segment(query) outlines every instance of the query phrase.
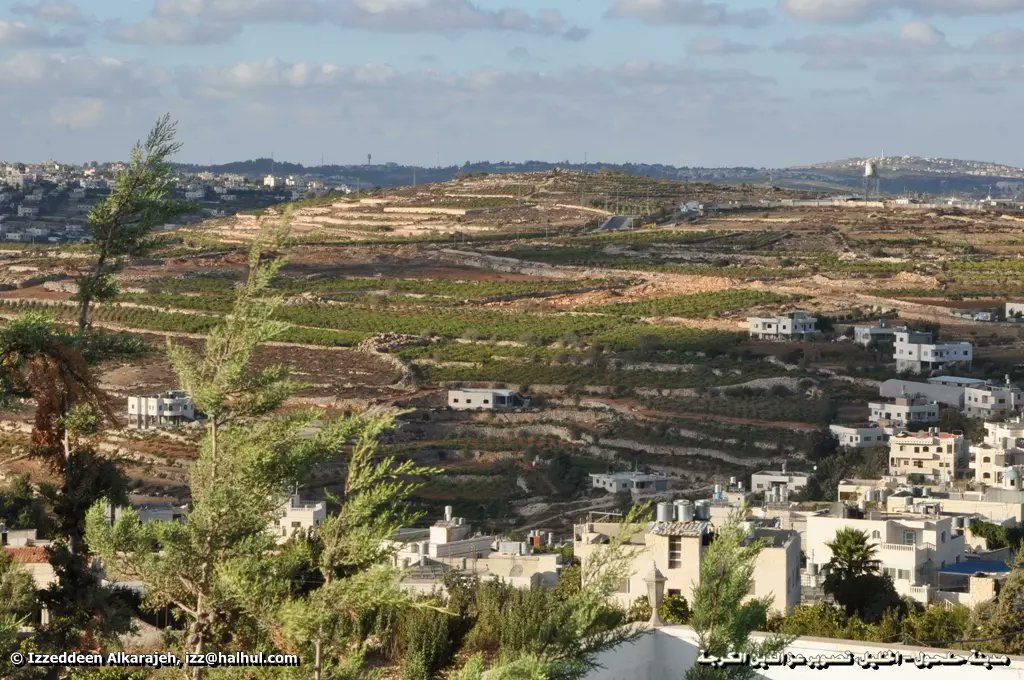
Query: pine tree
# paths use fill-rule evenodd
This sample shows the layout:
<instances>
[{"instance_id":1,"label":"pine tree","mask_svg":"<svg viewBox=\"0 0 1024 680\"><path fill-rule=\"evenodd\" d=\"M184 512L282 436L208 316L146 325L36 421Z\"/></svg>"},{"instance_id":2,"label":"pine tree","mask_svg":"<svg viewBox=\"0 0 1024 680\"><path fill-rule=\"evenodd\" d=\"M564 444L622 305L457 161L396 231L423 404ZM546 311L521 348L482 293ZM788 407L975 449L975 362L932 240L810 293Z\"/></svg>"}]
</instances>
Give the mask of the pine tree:
<instances>
[{"instance_id":1,"label":"pine tree","mask_svg":"<svg viewBox=\"0 0 1024 680\"><path fill-rule=\"evenodd\" d=\"M758 556L765 546L763 540L752 540L742 523L740 514L735 514L717 531L700 564L700 579L693 596L691 623L697 634L699 648L716 657L723 657L732 651L764 655L781 651L792 639L776 633L758 644L751 639L751 633L765 628L771 598L748 598L753 590L753 573ZM702 665L695 665L685 673L687 680L737 679L754 677L754 670L748 666L718 668Z\"/></svg>"},{"instance_id":2,"label":"pine tree","mask_svg":"<svg viewBox=\"0 0 1024 680\"><path fill-rule=\"evenodd\" d=\"M157 120L144 142L137 142L133 148L127 168L120 173L109 196L93 208L88 216L92 239L91 248L95 257L77 279L79 307L78 331L81 335L88 326L92 302L112 299L116 294L116 286L112 276L123 268L125 258L145 255L158 243L153 234L160 226L190 210L189 205L169 199L173 183L173 171L167 159L178 151L182 145L175 141L176 124L167 114Z\"/></svg>"},{"instance_id":3,"label":"pine tree","mask_svg":"<svg viewBox=\"0 0 1024 680\"><path fill-rule=\"evenodd\" d=\"M283 239L283 232L265 234L252 246L249 276L238 291L233 309L208 336L202 354L169 344L170 358L183 388L191 392L198 410L207 415L206 436L190 474L193 507L185 523L143 523L130 510L111 528L97 506L88 516L88 541L116 574L146 582L150 606L171 606L189 621L182 651L200 653L225 649L290 649L306 652L331 652L331 667L358 666L362 645L359 625L364 614L412 603L397 587L397 571L383 564L382 542L412 516L401 510L414 484L406 479L424 472L412 464L377 458L374 443L379 433L393 424L393 414L379 411L332 420L318 410L277 412L298 387L281 365L255 370L251 362L256 349L286 328L271 318L282 299L268 294L268 287L285 260L265 257L265 251ZM279 515L281 500L316 464L339 455L354 441L342 511L319 529L315 557L309 541L292 541L281 550L267 530ZM321 586L307 593L311 575L303 564L316 564ZM192 678L203 678L204 668L194 668ZM278 670L273 677L287 677L289 670Z\"/></svg>"}]
</instances>

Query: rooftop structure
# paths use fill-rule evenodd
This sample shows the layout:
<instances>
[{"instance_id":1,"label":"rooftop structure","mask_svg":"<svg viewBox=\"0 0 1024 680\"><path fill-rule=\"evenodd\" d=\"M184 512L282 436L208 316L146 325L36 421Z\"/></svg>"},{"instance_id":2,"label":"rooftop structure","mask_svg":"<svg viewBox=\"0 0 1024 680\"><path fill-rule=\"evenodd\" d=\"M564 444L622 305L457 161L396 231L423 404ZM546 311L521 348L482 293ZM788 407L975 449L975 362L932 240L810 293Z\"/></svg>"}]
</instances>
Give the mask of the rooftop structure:
<instances>
[{"instance_id":1,"label":"rooftop structure","mask_svg":"<svg viewBox=\"0 0 1024 680\"><path fill-rule=\"evenodd\" d=\"M919 382L896 379L891 379L883 382L879 390L881 398L893 399L905 396L924 398L942 405L961 409L964 405L964 387L960 386L941 383L934 383L932 378L925 382Z\"/></svg>"},{"instance_id":2,"label":"rooftop structure","mask_svg":"<svg viewBox=\"0 0 1024 680\"><path fill-rule=\"evenodd\" d=\"M965 386L965 402L964 411L969 417L982 418L990 418L1020 411L1024 401L1024 392L1019 388L1011 384L1008 375L1002 385L990 384Z\"/></svg>"}]
</instances>

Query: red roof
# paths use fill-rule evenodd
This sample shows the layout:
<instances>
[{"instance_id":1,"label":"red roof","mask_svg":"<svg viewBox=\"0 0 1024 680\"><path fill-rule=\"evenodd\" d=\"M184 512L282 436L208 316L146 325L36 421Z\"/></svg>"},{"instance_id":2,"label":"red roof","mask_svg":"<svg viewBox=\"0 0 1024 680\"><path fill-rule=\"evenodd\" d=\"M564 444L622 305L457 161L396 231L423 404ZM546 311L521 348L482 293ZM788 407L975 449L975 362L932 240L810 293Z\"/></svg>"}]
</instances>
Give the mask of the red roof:
<instances>
[{"instance_id":1,"label":"red roof","mask_svg":"<svg viewBox=\"0 0 1024 680\"><path fill-rule=\"evenodd\" d=\"M49 563L49 557L45 548L37 546L26 546L22 547L5 547L4 551L13 558L14 561L20 563Z\"/></svg>"}]
</instances>

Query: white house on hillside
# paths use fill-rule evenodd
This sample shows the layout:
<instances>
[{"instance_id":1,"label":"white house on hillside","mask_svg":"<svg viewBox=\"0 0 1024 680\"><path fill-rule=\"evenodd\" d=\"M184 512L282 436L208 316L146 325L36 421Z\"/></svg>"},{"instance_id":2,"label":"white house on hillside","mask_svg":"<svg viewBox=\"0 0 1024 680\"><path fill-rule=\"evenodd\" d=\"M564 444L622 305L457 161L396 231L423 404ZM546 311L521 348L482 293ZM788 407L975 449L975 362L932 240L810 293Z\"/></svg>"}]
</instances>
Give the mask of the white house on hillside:
<instances>
[{"instance_id":1,"label":"white house on hillside","mask_svg":"<svg viewBox=\"0 0 1024 680\"><path fill-rule=\"evenodd\" d=\"M843 448L860 448L880 445L885 443L887 436L883 429L873 424L862 426L832 424L829 428L831 433L839 442L839 446Z\"/></svg>"},{"instance_id":2,"label":"white house on hillside","mask_svg":"<svg viewBox=\"0 0 1024 680\"><path fill-rule=\"evenodd\" d=\"M937 343L930 332L901 329L896 331L894 357L899 372L921 373L958 365L970 365L973 357L973 348L970 342L951 342Z\"/></svg>"},{"instance_id":3,"label":"white house on hillside","mask_svg":"<svg viewBox=\"0 0 1024 680\"><path fill-rule=\"evenodd\" d=\"M182 390L177 390L151 396L129 397L127 403L128 425L141 428L179 425L196 419L194 402L189 392Z\"/></svg>"},{"instance_id":4,"label":"white house on hillside","mask_svg":"<svg viewBox=\"0 0 1024 680\"><path fill-rule=\"evenodd\" d=\"M751 337L762 339L778 340L801 339L817 332L817 318L812 316L807 311L795 311L787 314L770 317L748 317L748 330Z\"/></svg>"}]
</instances>

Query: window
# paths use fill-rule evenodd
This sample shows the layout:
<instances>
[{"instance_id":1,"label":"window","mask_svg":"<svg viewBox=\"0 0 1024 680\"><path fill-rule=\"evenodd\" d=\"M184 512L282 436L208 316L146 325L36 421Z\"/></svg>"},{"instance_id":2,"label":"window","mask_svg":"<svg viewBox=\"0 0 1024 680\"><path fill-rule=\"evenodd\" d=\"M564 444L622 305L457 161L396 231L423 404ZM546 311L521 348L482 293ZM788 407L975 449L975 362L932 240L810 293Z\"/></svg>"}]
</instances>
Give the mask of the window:
<instances>
[{"instance_id":1,"label":"window","mask_svg":"<svg viewBox=\"0 0 1024 680\"><path fill-rule=\"evenodd\" d=\"M909 545L914 545L916 542L916 533L912 530L904 530L903 535L903 543Z\"/></svg>"},{"instance_id":2,"label":"window","mask_svg":"<svg viewBox=\"0 0 1024 680\"><path fill-rule=\"evenodd\" d=\"M458 403L460 402L459 398L453 398L453 403Z\"/></svg>"},{"instance_id":3,"label":"window","mask_svg":"<svg viewBox=\"0 0 1024 680\"><path fill-rule=\"evenodd\" d=\"M897 572L897 578L901 580L910 580L910 570L900 569Z\"/></svg>"},{"instance_id":4,"label":"window","mask_svg":"<svg viewBox=\"0 0 1024 680\"><path fill-rule=\"evenodd\" d=\"M670 536L668 546L668 569L679 569L682 565L682 537L678 536Z\"/></svg>"},{"instance_id":5,"label":"window","mask_svg":"<svg viewBox=\"0 0 1024 680\"><path fill-rule=\"evenodd\" d=\"M940 535L940 542L945 544L946 540L946 532L942 531ZM943 566L944 568L945 564L943 561Z\"/></svg>"},{"instance_id":6,"label":"window","mask_svg":"<svg viewBox=\"0 0 1024 680\"><path fill-rule=\"evenodd\" d=\"M874 539L879 539L881 538L881 534L878 530L874 530L872 533L871 537Z\"/></svg>"},{"instance_id":7,"label":"window","mask_svg":"<svg viewBox=\"0 0 1024 680\"><path fill-rule=\"evenodd\" d=\"M490 403L489 399L485 399L487 398L483 399L483 404L488 404Z\"/></svg>"},{"instance_id":8,"label":"window","mask_svg":"<svg viewBox=\"0 0 1024 680\"><path fill-rule=\"evenodd\" d=\"M466 401L467 404L471 404L472 402L472 400L467 398Z\"/></svg>"}]
</instances>

